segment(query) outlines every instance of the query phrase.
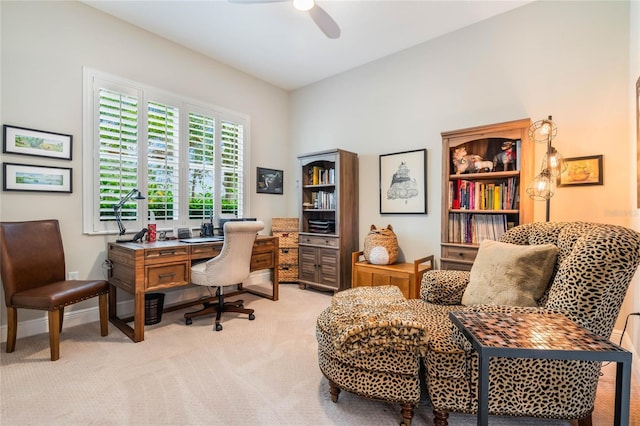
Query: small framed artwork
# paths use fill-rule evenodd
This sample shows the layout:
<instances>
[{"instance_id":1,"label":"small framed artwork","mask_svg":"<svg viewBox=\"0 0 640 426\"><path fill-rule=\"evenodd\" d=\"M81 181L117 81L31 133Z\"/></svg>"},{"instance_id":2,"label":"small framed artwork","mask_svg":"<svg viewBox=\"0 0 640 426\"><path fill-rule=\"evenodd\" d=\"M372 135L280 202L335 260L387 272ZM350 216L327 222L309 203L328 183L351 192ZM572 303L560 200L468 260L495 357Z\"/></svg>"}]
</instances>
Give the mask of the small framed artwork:
<instances>
[{"instance_id":1,"label":"small framed artwork","mask_svg":"<svg viewBox=\"0 0 640 426\"><path fill-rule=\"evenodd\" d=\"M426 167L427 149L410 151L380 155L379 160L380 179L379 183L380 195L380 214L427 214Z\"/></svg>"},{"instance_id":2,"label":"small framed artwork","mask_svg":"<svg viewBox=\"0 0 640 426\"><path fill-rule=\"evenodd\" d=\"M557 187L589 185L603 185L603 155L597 155L595 156L590 156L569 158L565 158L563 161L567 166L560 175L557 182Z\"/></svg>"},{"instance_id":3,"label":"small framed artwork","mask_svg":"<svg viewBox=\"0 0 640 426\"><path fill-rule=\"evenodd\" d=\"M3 163L3 191L26 191L49 192L72 193L72 168L64 168L8 163Z\"/></svg>"},{"instance_id":4,"label":"small framed artwork","mask_svg":"<svg viewBox=\"0 0 640 426\"><path fill-rule=\"evenodd\" d=\"M257 167L257 178L256 189L257 193L276 194L283 194L283 171L281 170L272 169Z\"/></svg>"},{"instance_id":5,"label":"small framed artwork","mask_svg":"<svg viewBox=\"0 0 640 426\"><path fill-rule=\"evenodd\" d=\"M71 160L72 158L72 135L62 134L18 127L7 125L3 125L3 153L17 154Z\"/></svg>"}]
</instances>

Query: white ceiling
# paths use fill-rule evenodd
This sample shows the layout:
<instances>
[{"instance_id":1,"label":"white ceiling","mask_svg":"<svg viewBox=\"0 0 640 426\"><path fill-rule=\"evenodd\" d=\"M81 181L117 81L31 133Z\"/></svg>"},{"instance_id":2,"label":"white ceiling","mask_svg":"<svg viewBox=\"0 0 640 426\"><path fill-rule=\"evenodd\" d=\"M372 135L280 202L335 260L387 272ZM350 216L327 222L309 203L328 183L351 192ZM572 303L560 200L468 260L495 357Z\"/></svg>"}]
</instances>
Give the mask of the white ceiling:
<instances>
[{"instance_id":1,"label":"white ceiling","mask_svg":"<svg viewBox=\"0 0 640 426\"><path fill-rule=\"evenodd\" d=\"M109 14L287 90L292 90L340 73L526 4L533 0L450 0L446 1L424 0L317 0L318 4L337 22L341 29L341 38L328 39L314 23L308 13L295 10L289 1L264 3L242 4L219 0L182 1L86 0L85 3Z\"/></svg>"}]
</instances>

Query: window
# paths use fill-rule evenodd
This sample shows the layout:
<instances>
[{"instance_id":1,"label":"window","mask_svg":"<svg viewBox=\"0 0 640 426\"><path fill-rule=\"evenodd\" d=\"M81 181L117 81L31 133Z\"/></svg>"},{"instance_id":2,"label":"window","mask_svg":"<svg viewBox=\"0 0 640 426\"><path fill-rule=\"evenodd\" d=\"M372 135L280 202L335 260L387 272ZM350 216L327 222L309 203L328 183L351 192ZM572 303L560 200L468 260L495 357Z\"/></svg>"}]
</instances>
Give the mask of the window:
<instances>
[{"instance_id":1,"label":"window","mask_svg":"<svg viewBox=\"0 0 640 426\"><path fill-rule=\"evenodd\" d=\"M126 228L137 230L154 218L160 228L199 227L203 221L222 217L242 217L245 210L245 186L244 151L247 147L244 128L248 125L248 117L216 107L199 104L191 100L85 68L85 106L84 137L86 141L84 153L84 233L103 233L117 230L114 208L132 189L139 189L145 200L130 198L121 208L121 218Z\"/></svg>"}]
</instances>

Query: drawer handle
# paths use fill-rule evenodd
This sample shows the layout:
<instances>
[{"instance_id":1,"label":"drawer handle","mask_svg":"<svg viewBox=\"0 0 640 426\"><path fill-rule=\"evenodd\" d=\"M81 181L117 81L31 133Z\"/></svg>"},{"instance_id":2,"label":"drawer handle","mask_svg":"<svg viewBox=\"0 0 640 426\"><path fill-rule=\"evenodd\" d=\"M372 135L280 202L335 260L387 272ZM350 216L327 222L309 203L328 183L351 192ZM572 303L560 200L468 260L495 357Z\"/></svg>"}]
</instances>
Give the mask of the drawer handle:
<instances>
[{"instance_id":1,"label":"drawer handle","mask_svg":"<svg viewBox=\"0 0 640 426\"><path fill-rule=\"evenodd\" d=\"M459 252L461 253L458 253L459 257L463 257L463 253Z\"/></svg>"},{"instance_id":2,"label":"drawer handle","mask_svg":"<svg viewBox=\"0 0 640 426\"><path fill-rule=\"evenodd\" d=\"M289 249L284 249L281 251L285 254L288 254L289 253Z\"/></svg>"},{"instance_id":3,"label":"drawer handle","mask_svg":"<svg viewBox=\"0 0 640 426\"><path fill-rule=\"evenodd\" d=\"M175 272L173 273L161 274L159 275L159 279L169 278L173 278L176 274Z\"/></svg>"},{"instance_id":4,"label":"drawer handle","mask_svg":"<svg viewBox=\"0 0 640 426\"><path fill-rule=\"evenodd\" d=\"M160 252L160 256L169 256L177 254L175 250L170 250L168 251L162 251Z\"/></svg>"}]
</instances>

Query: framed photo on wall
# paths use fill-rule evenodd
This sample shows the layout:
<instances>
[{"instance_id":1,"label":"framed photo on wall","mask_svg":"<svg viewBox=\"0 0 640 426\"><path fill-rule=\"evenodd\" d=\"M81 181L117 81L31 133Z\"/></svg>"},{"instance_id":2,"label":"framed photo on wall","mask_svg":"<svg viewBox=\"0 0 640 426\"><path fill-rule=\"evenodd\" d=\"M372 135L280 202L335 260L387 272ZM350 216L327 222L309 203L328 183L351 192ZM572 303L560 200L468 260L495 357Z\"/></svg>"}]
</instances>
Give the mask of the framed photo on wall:
<instances>
[{"instance_id":1,"label":"framed photo on wall","mask_svg":"<svg viewBox=\"0 0 640 426\"><path fill-rule=\"evenodd\" d=\"M257 167L257 176L256 189L257 193L278 194L283 194L283 171L281 170L272 169Z\"/></svg>"},{"instance_id":2,"label":"framed photo on wall","mask_svg":"<svg viewBox=\"0 0 640 426\"><path fill-rule=\"evenodd\" d=\"M72 160L72 135L42 131L7 125L3 125L3 153L7 153L34 156L54 158L68 160Z\"/></svg>"},{"instance_id":3,"label":"framed photo on wall","mask_svg":"<svg viewBox=\"0 0 640 426\"><path fill-rule=\"evenodd\" d=\"M380 214L427 214L427 186L426 169L427 149L409 151L380 155L379 164Z\"/></svg>"},{"instance_id":4,"label":"framed photo on wall","mask_svg":"<svg viewBox=\"0 0 640 426\"><path fill-rule=\"evenodd\" d=\"M72 168L63 168L43 166L9 163L3 163L3 191L27 191L72 193Z\"/></svg>"},{"instance_id":5,"label":"framed photo on wall","mask_svg":"<svg viewBox=\"0 0 640 426\"><path fill-rule=\"evenodd\" d=\"M603 155L597 155L595 156L590 156L569 158L565 158L563 161L567 166L558 178L557 187L590 185L603 185Z\"/></svg>"}]
</instances>

